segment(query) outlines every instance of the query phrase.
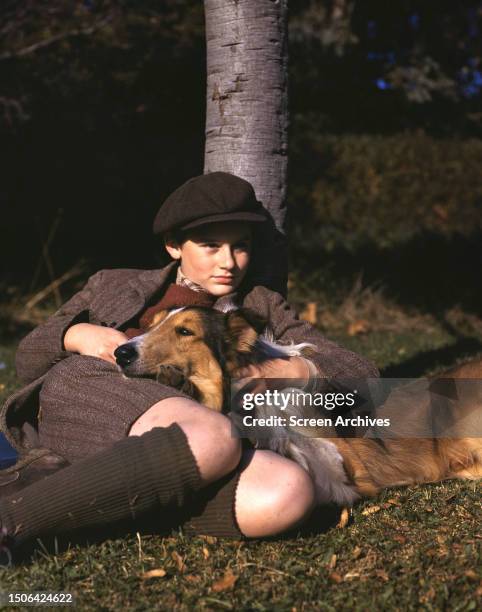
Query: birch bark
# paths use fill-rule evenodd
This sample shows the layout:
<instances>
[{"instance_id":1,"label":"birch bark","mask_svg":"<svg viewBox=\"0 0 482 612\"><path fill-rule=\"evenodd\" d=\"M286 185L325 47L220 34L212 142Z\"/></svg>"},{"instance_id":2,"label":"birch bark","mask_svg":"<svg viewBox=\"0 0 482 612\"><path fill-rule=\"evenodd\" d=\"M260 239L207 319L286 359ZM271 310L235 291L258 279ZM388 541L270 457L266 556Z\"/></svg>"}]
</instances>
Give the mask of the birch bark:
<instances>
[{"instance_id":1,"label":"birch bark","mask_svg":"<svg viewBox=\"0 0 482 612\"><path fill-rule=\"evenodd\" d=\"M230 172L248 180L253 184L258 198L272 216L273 223L263 238L262 266L258 269L257 280L279 291L286 292L287 265L285 236L288 108L287 79L287 0L205 0L207 55L207 110L204 172L221 171Z\"/></svg>"}]
</instances>

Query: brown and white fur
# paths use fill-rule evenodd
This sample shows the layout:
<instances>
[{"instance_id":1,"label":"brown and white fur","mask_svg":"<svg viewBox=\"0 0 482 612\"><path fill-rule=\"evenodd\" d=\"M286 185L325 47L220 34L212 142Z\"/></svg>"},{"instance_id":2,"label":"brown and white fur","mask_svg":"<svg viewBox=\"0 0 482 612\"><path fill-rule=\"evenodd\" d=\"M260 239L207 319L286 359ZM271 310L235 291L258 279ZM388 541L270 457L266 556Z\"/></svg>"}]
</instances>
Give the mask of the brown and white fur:
<instances>
[{"instance_id":1,"label":"brown and white fur","mask_svg":"<svg viewBox=\"0 0 482 612\"><path fill-rule=\"evenodd\" d=\"M395 439L321 437L324 431L315 429L308 434L273 428L272 437L258 445L291 458L307 470L314 480L318 503L334 502L343 505L351 505L359 498L375 495L387 487L433 482L454 478L473 479L482 478L482 437L471 437ZM241 310L225 313L201 307L187 307L158 313L149 330L125 345L133 356L128 364L120 364L126 375L150 375L162 382L180 387L199 401L214 410L221 411L229 392L230 378L238 368L270 358L306 354L315 348L308 344L281 346L260 335L265 324L247 311ZM482 360L455 368L441 375L439 379L482 379ZM460 410L481 412L482 408L482 383L470 399L471 405L462 406Z\"/></svg>"}]
</instances>

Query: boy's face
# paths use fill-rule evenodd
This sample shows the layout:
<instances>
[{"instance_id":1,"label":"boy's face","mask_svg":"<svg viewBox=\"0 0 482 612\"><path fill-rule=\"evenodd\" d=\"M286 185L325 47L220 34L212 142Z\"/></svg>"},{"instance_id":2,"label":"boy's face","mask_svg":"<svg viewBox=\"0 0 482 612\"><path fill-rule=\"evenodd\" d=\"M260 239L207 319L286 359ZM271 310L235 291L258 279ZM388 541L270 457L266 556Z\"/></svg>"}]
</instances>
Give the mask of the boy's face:
<instances>
[{"instance_id":1,"label":"boy's face","mask_svg":"<svg viewBox=\"0 0 482 612\"><path fill-rule=\"evenodd\" d=\"M239 286L247 271L250 259L252 236L249 224L240 222L222 222L208 224L191 230L186 234L186 238L181 245L173 242L166 242L166 248L173 259L180 259L182 273L196 283L200 285L211 294L219 297L229 294Z\"/></svg>"}]
</instances>

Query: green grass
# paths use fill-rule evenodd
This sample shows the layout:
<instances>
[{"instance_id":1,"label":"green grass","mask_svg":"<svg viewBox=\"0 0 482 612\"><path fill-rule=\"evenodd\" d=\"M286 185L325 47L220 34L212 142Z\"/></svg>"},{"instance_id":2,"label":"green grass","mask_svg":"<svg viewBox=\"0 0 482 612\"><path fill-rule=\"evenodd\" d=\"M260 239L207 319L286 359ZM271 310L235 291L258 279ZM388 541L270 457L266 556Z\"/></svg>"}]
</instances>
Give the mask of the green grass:
<instances>
[{"instance_id":1,"label":"green grass","mask_svg":"<svg viewBox=\"0 0 482 612\"><path fill-rule=\"evenodd\" d=\"M479 484L471 482L447 482L439 484L387 491L376 499L363 502L354 508L348 527L335 528L338 512L333 508L322 508L302 532L271 540L246 542L201 537L187 538L181 533L170 536L129 536L90 546L75 547L59 555L38 554L33 560L11 569L0 569L0 589L71 591L75 593L78 606L84 609L267 610L441 610L479 610L482 597L482 533L480 527L481 505ZM381 368L406 367L407 376L421 375L445 365L453 350L460 359L456 337L441 328L428 332L376 333L336 339L374 360ZM0 372L0 401L14 388L13 363L14 345L0 346L0 359L9 365ZM146 578L143 574L153 569L164 569L164 577ZM219 589L219 582L227 573L235 576L225 583L226 589Z\"/></svg>"}]
</instances>

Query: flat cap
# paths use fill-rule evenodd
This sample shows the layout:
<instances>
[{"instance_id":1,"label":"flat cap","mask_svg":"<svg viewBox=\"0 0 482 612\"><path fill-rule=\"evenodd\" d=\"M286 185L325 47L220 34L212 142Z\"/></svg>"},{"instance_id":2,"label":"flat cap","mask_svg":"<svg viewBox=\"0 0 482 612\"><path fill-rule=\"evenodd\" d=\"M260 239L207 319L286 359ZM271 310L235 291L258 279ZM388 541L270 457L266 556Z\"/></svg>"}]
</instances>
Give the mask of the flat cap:
<instances>
[{"instance_id":1,"label":"flat cap","mask_svg":"<svg viewBox=\"0 0 482 612\"><path fill-rule=\"evenodd\" d=\"M248 181L226 172L213 172L190 179L171 194L162 205L155 218L153 228L155 234L162 234L174 230L185 230L209 223L229 221L263 222L267 220L268 215L261 203L257 201L253 187Z\"/></svg>"}]
</instances>

